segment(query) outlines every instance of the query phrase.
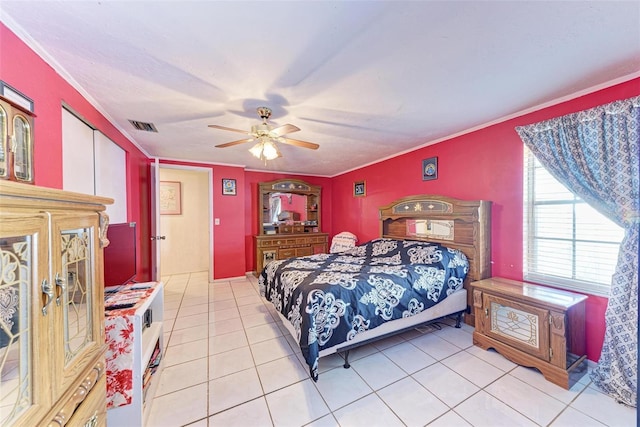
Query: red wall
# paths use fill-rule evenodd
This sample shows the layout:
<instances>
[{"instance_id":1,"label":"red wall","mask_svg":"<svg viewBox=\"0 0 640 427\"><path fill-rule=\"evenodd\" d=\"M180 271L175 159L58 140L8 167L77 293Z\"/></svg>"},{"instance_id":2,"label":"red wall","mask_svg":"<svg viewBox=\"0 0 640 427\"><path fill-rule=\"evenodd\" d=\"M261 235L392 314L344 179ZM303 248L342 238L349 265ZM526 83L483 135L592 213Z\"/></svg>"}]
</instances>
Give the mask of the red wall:
<instances>
[{"instance_id":1,"label":"red wall","mask_svg":"<svg viewBox=\"0 0 640 427\"><path fill-rule=\"evenodd\" d=\"M32 99L36 116L34 123L34 173L36 185L54 188L62 188L62 106L63 102L127 152L128 220L138 223L138 244L149 241L149 199L147 186L149 170L147 157L124 136L78 92L12 32L4 24L0 23L0 79ZM138 280L149 280L149 251L139 251L137 262L138 266Z\"/></svg>"},{"instance_id":2,"label":"red wall","mask_svg":"<svg viewBox=\"0 0 640 427\"><path fill-rule=\"evenodd\" d=\"M492 201L492 274L522 281L523 271L523 188L523 144L515 131L516 126L528 124L582 110L613 101L640 95L640 77L633 80L464 135L457 137L366 167L335 177L332 181L333 200L332 231L348 230L356 234L362 243L379 235L378 208L404 196L422 194L438 194L464 199L482 199ZM587 353L590 360L599 360L604 333L604 315L608 299L590 295L587 302ZM438 179L430 181L422 181L422 160L433 156L438 156ZM353 182L366 180L366 197L353 197Z\"/></svg>"}]
</instances>

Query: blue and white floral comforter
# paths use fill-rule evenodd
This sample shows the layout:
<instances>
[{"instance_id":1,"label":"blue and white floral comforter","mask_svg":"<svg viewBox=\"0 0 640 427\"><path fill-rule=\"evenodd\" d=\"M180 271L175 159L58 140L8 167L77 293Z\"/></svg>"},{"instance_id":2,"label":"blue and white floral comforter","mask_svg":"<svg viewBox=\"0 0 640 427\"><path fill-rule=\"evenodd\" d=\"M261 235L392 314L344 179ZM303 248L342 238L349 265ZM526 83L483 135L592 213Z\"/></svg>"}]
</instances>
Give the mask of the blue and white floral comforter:
<instances>
[{"instance_id":1,"label":"blue and white floral comforter","mask_svg":"<svg viewBox=\"0 0 640 427\"><path fill-rule=\"evenodd\" d=\"M318 359L320 350L351 340L359 333L376 327L390 320L412 316L435 305L457 290L461 289L469 266L466 256L461 252L438 244L408 240L376 239L345 252L334 254L320 254L271 262L264 268L259 278L260 293L268 300L291 322L296 333L296 337L314 380L318 375Z\"/></svg>"}]
</instances>

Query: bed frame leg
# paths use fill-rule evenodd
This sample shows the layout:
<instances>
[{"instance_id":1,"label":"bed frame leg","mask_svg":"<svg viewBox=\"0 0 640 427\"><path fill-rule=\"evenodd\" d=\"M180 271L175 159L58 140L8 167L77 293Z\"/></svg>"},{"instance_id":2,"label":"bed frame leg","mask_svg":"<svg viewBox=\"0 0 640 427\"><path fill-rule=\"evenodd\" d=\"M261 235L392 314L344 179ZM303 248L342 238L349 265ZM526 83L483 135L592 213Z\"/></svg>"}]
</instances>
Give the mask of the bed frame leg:
<instances>
[{"instance_id":1,"label":"bed frame leg","mask_svg":"<svg viewBox=\"0 0 640 427\"><path fill-rule=\"evenodd\" d=\"M350 365L348 361L349 354L349 350L348 350L344 353L345 361L345 362L343 366L346 369L350 368Z\"/></svg>"},{"instance_id":2,"label":"bed frame leg","mask_svg":"<svg viewBox=\"0 0 640 427\"><path fill-rule=\"evenodd\" d=\"M456 320L455 328L461 328L462 314L462 312L458 312L460 313L457 313Z\"/></svg>"}]
</instances>

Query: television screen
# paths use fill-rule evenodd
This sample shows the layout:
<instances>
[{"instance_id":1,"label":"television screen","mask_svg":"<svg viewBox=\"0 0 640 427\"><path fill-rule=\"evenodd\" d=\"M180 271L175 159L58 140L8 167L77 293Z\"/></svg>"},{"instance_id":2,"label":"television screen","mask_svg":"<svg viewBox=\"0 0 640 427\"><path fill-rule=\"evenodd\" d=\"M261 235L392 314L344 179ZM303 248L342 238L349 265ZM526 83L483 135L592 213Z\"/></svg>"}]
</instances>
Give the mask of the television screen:
<instances>
[{"instance_id":1,"label":"television screen","mask_svg":"<svg viewBox=\"0 0 640 427\"><path fill-rule=\"evenodd\" d=\"M113 286L119 286L131 282L135 277L137 272L136 255L136 223L109 224L107 231L107 237L110 242L108 246L104 249L104 284L106 287Z\"/></svg>"}]
</instances>

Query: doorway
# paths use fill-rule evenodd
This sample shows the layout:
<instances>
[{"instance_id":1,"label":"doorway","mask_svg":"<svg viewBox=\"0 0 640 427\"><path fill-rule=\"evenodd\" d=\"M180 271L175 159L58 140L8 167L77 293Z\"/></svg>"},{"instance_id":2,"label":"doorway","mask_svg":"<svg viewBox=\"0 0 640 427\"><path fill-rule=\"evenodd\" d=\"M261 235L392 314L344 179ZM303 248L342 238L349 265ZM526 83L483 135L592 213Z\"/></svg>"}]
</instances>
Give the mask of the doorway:
<instances>
[{"instance_id":1,"label":"doorway","mask_svg":"<svg viewBox=\"0 0 640 427\"><path fill-rule=\"evenodd\" d=\"M163 187L163 183L168 183L171 188L178 188L179 198L172 210L165 213L161 211L159 228L161 237L159 241L160 261L160 277L198 271L207 271L210 281L213 277L213 241L211 220L213 211L212 200L212 169L185 166L169 165L160 164L159 170L160 192Z\"/></svg>"}]
</instances>

